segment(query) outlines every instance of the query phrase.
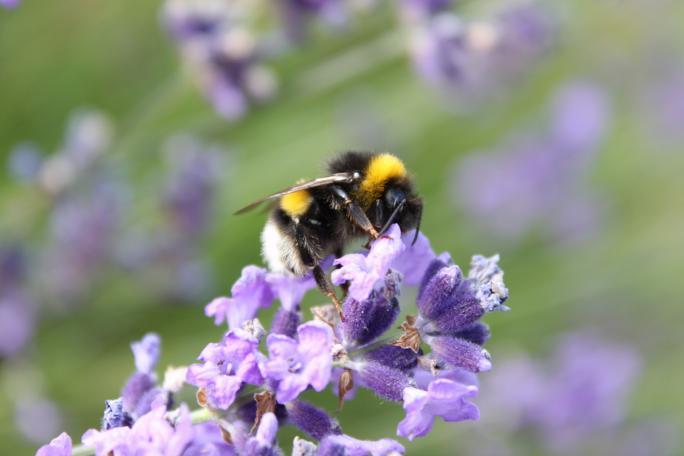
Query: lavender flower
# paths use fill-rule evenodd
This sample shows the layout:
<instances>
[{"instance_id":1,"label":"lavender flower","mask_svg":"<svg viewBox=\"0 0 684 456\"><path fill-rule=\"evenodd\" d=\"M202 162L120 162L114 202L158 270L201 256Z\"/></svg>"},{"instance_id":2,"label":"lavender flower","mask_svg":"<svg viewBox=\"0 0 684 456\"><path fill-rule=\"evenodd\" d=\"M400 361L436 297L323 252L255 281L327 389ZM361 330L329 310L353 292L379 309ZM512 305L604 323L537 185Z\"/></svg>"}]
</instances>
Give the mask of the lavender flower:
<instances>
[{"instance_id":1,"label":"lavender flower","mask_svg":"<svg viewBox=\"0 0 684 456\"><path fill-rule=\"evenodd\" d=\"M71 456L72 452L72 440L66 433L62 433L54 439L47 445L42 446L37 452L35 456Z\"/></svg>"},{"instance_id":2,"label":"lavender flower","mask_svg":"<svg viewBox=\"0 0 684 456\"><path fill-rule=\"evenodd\" d=\"M449 422L479 419L479 412L476 406L469 402L468 398L476 396L478 390L476 386L466 385L446 379L439 379L430 383L426 391L414 388L405 388L404 393L404 407L408 416L398 425L397 434L412 440L416 437L424 436L430 431L435 417L439 417Z\"/></svg>"},{"instance_id":3,"label":"lavender flower","mask_svg":"<svg viewBox=\"0 0 684 456\"><path fill-rule=\"evenodd\" d=\"M277 382L276 397L278 401L284 403L293 400L310 385L317 391L321 391L327 386L330 379L332 364L332 357L333 333L329 326L315 321L300 325L297 331L297 340L283 335L271 334L267 339L269 358L263 361L262 370L266 377Z\"/></svg>"},{"instance_id":4,"label":"lavender flower","mask_svg":"<svg viewBox=\"0 0 684 456\"><path fill-rule=\"evenodd\" d=\"M373 242L368 252L351 254L338 259L337 283L348 282L352 291L345 302L346 321L341 322L332 304L314 309L315 319L296 326L301 318L299 303L315 283L311 277L297 278L270 273L256 266L247 266L232 289L232 297L215 299L204 311L221 323L227 320L231 327L219 343L210 343L202 351L195 365L168 370L162 387L157 386L155 370L160 350L159 338L151 334L131 345L135 356L136 372L129 380L120 399L107 402L102 431L90 430L83 437L83 443L99 454L212 454L281 455L276 436L280 426L291 424L317 441L319 446L295 439L294 455L402 455L405 449L394 440L361 441L344 434L337 421L322 409L300 399L304 390L324 391L334 373L341 404L352 397L355 387L367 388L386 401L402 402L407 415L399 424L397 434L411 439L428 434L436 417L450 422L478 418L479 410L468 400L478 392L475 373L491 367L488 353L480 346L489 336L488 328L478 320L489 311L508 309L503 305L508 296L497 257L474 256L469 274L465 278L445 253L437 257L424 236L413 249L409 236L402 237L396 224L384 235ZM400 337L380 338L390 332L399 310L398 298L404 274L414 284L420 284L417 302L418 317L407 317ZM194 412L192 421L185 405L171 411L171 395L182 387L182 379L198 388L197 401L205 409ZM259 351L259 342L266 332L255 315L277 297L282 303L266 341L268 357ZM195 421L214 420L215 424L191 424Z\"/></svg>"}]
</instances>

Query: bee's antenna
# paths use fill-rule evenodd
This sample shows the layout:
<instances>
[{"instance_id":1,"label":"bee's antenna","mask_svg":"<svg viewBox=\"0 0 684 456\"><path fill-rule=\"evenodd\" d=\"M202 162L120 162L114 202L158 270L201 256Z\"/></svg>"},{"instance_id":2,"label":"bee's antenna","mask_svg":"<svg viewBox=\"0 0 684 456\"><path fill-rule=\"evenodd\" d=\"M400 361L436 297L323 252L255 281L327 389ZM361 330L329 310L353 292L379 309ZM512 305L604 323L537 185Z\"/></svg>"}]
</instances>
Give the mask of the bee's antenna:
<instances>
[{"instance_id":1,"label":"bee's antenna","mask_svg":"<svg viewBox=\"0 0 684 456\"><path fill-rule=\"evenodd\" d=\"M422 217L422 212L423 208L422 201L421 203L418 207L418 218L417 225L415 231L414 237L411 244L413 246L416 242L417 241L420 230L421 223Z\"/></svg>"}]
</instances>

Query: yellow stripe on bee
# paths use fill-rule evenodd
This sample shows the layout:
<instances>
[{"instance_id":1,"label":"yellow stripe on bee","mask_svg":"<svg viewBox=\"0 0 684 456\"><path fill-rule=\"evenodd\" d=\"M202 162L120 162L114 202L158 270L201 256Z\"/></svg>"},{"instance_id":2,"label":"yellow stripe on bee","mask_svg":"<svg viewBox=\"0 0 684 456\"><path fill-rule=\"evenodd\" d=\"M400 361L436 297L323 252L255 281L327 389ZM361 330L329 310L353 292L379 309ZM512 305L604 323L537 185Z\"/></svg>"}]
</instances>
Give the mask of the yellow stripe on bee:
<instances>
[{"instance_id":1,"label":"yellow stripe on bee","mask_svg":"<svg viewBox=\"0 0 684 456\"><path fill-rule=\"evenodd\" d=\"M280 200L280 208L292 217L299 217L305 214L311 205L313 198L311 194L308 190L299 190L282 196Z\"/></svg>"},{"instance_id":2,"label":"yellow stripe on bee","mask_svg":"<svg viewBox=\"0 0 684 456\"><path fill-rule=\"evenodd\" d=\"M377 199L381 197L389 180L405 178L408 174L402 161L394 155L387 153L383 153L373 157L369 163L365 172L364 178L360 184L357 196L364 208L368 208Z\"/></svg>"}]
</instances>

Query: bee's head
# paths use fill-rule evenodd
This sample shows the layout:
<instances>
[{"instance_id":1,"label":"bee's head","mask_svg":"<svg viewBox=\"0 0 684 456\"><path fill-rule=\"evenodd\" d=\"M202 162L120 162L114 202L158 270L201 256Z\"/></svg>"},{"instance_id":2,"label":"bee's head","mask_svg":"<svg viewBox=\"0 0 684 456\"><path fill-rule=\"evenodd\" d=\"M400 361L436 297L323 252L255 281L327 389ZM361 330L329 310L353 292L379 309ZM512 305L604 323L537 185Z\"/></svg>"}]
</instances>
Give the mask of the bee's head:
<instances>
[{"instance_id":1,"label":"bee's head","mask_svg":"<svg viewBox=\"0 0 684 456\"><path fill-rule=\"evenodd\" d=\"M376 223L383 231L389 227L392 223L398 223L403 233L416 228L416 237L420 226L423 204L421 199L415 195L409 183L405 181L403 182L396 182L387 186L383 194L375 203L375 211L374 218Z\"/></svg>"}]
</instances>

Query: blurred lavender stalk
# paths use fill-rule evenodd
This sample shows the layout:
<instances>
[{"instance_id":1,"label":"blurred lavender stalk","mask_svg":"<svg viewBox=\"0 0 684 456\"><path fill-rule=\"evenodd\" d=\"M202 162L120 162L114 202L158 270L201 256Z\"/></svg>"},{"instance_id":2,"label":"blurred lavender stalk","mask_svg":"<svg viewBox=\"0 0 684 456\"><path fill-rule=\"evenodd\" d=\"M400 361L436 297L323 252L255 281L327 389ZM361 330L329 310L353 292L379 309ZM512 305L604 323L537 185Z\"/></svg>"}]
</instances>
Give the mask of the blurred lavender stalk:
<instances>
[{"instance_id":1,"label":"blurred lavender stalk","mask_svg":"<svg viewBox=\"0 0 684 456\"><path fill-rule=\"evenodd\" d=\"M270 99L275 93L277 84L274 76L261 62L262 58L259 46L259 39L250 28L249 23L253 7L249 2L232 2L217 0L167 0L162 11L162 17L164 24L179 48L184 64L219 115L232 121L243 116L251 103L258 103Z\"/></svg>"},{"instance_id":2,"label":"blurred lavender stalk","mask_svg":"<svg viewBox=\"0 0 684 456\"><path fill-rule=\"evenodd\" d=\"M200 297L209 287L211 274L207 265L199 259L198 249L214 218L217 185L227 165L226 160L227 152L219 147L205 144L193 137L186 135L179 135L168 139L165 148L165 181L160 195L159 208L162 215L161 226L153 228L154 232L129 230L120 242L118 261L128 269L142 274L143 282L156 288L162 296L184 300Z\"/></svg>"},{"instance_id":3,"label":"blurred lavender stalk","mask_svg":"<svg viewBox=\"0 0 684 456\"><path fill-rule=\"evenodd\" d=\"M33 334L36 316L36 306L25 287L26 266L24 253L20 245L15 245L0 246L0 359L12 357L21 351L30 340Z\"/></svg>"},{"instance_id":4,"label":"blurred lavender stalk","mask_svg":"<svg viewBox=\"0 0 684 456\"><path fill-rule=\"evenodd\" d=\"M458 164L453 173L452 193L460 205L489 232L511 240L518 240L538 225L549 231L553 237L567 240L583 238L597 227L600 209L598 195L588 187L587 177L607 129L609 114L608 100L602 89L590 83L576 81L562 86L555 94L549 110L549 123L543 131L522 134L505 142L492 151L473 154Z\"/></svg>"},{"instance_id":5,"label":"blurred lavender stalk","mask_svg":"<svg viewBox=\"0 0 684 456\"><path fill-rule=\"evenodd\" d=\"M682 128L684 124L684 61L675 59L664 64L657 64L658 70L648 73L653 75L642 88L641 103L642 118L640 120L647 126L649 134L658 142L672 146L681 146L684 142L684 132Z\"/></svg>"}]
</instances>

